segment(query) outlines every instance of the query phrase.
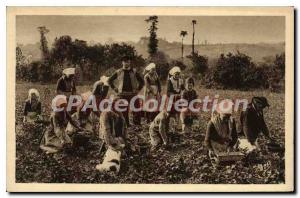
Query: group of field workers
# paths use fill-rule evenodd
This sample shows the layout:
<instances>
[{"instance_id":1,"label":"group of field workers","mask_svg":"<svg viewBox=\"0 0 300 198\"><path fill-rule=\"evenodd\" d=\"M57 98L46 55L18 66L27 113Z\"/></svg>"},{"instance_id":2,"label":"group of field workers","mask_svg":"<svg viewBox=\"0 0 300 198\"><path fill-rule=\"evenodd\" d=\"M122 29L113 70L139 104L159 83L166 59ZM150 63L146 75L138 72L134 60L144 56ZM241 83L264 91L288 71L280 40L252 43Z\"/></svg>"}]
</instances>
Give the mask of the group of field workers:
<instances>
[{"instance_id":1,"label":"group of field workers","mask_svg":"<svg viewBox=\"0 0 300 198\"><path fill-rule=\"evenodd\" d=\"M181 126L175 128L178 134L186 134L192 132L191 127L195 119L199 118L188 109L184 109L179 112L172 106L170 110L164 109L161 111L150 111L130 112L129 106L124 112L119 112L114 106L108 111L102 111L88 108L83 111L84 104L92 95L96 99L97 107L102 100L108 97L109 88L115 93L114 103L120 99L124 99L129 102L142 90L145 97L160 100L162 93L162 86L157 72L155 63L151 63L145 67L143 75L137 72L132 66L131 57L125 55L122 59L122 67L116 71L109 77L103 76L93 85L93 90L80 94L76 91L76 87L75 68L70 68L64 69L61 78L58 79L57 84L56 94L62 96L55 103L55 107L65 109L61 111L52 111L50 118L50 124L45 130L41 139L40 148L48 154L59 152L68 147L71 147L79 144L90 138L94 138L102 143L101 149L106 147L106 152L101 164L97 165L96 169L100 171L111 171L118 172L120 169L121 158L131 144L127 136L127 129L133 125L135 130L131 133L138 133L139 127L143 118L149 125L149 139L151 146L150 153L163 149L168 149L170 144L175 144L169 139L170 129L170 118L175 119ZM232 115L232 108L227 108L225 111L217 106L211 117L207 122L207 129L205 137L205 144L208 150L208 158L215 159L219 153L223 153L242 150L248 152L261 149L257 141L261 132L269 141L273 141L270 135L264 119L263 110L270 105L265 97L253 97L246 110L242 112L239 120L242 131L238 133L236 127L236 122ZM197 98L197 93L194 88L195 84L194 78L189 77L183 80L180 67L174 66L169 72L167 83L167 88L166 95L169 97L173 95L173 103L183 98L189 102ZM36 89L30 89L28 93L28 98L25 103L23 123L35 122L41 118L41 104L39 91ZM81 103L70 111L66 109L70 96L78 94L82 98ZM137 101L136 106L142 105ZM128 115L132 112L132 116Z\"/></svg>"}]
</instances>

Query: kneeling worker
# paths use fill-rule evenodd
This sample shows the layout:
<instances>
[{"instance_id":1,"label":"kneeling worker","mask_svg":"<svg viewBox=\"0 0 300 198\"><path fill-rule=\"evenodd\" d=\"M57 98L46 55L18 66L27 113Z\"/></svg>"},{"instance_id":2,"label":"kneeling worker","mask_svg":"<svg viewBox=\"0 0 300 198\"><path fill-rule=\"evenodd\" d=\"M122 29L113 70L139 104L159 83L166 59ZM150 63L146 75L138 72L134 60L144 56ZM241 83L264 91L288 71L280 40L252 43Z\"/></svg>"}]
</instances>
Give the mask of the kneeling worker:
<instances>
[{"instance_id":1,"label":"kneeling worker","mask_svg":"<svg viewBox=\"0 0 300 198\"><path fill-rule=\"evenodd\" d=\"M100 171L109 171L118 172L120 168L120 164L121 156L123 150L126 144L126 122L124 118L122 113L117 111L114 107L114 105L117 99L115 99L112 105L112 110L102 112L100 116L100 124L99 133L100 139L102 139L106 145L107 149L104 159L102 163L96 166L96 169Z\"/></svg>"},{"instance_id":2,"label":"kneeling worker","mask_svg":"<svg viewBox=\"0 0 300 198\"><path fill-rule=\"evenodd\" d=\"M218 155L218 153L225 152L232 150L238 139L237 134L235 121L233 117L231 116L232 114L232 108L233 104L231 101L227 103L225 99L223 104L222 106L220 102L216 109L216 112L213 112L212 115L211 119L208 124L205 139L205 144L207 147L209 151L209 156L212 157ZM225 108L226 105L226 110Z\"/></svg>"},{"instance_id":3,"label":"kneeling worker","mask_svg":"<svg viewBox=\"0 0 300 198\"><path fill-rule=\"evenodd\" d=\"M160 144L163 144L165 146L167 146L168 142L167 134L169 129L170 115L171 113L165 110L163 111L162 111L158 114L150 125L149 132L152 148L152 150L156 149Z\"/></svg>"},{"instance_id":4,"label":"kneeling worker","mask_svg":"<svg viewBox=\"0 0 300 198\"><path fill-rule=\"evenodd\" d=\"M258 137L261 132L266 137L268 141L273 142L274 142L273 138L271 137L267 126L264 119L263 111L265 107L269 107L268 100L264 97L253 97L251 102L248 106L246 110L247 111L242 112L240 117L242 133L246 136L248 143L249 143L256 148L259 149L259 146L257 142Z\"/></svg>"}]
</instances>

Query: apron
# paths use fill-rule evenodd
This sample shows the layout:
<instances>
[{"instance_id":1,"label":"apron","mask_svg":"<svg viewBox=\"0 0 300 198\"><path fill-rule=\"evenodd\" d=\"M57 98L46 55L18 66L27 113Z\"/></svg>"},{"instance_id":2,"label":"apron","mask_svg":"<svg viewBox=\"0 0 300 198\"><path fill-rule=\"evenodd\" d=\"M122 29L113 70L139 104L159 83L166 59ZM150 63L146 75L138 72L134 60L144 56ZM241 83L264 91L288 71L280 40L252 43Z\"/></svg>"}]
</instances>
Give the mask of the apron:
<instances>
[{"instance_id":1,"label":"apron","mask_svg":"<svg viewBox=\"0 0 300 198\"><path fill-rule=\"evenodd\" d=\"M28 112L26 117L26 121L29 123L34 123L38 118L38 113L36 112Z\"/></svg>"}]
</instances>

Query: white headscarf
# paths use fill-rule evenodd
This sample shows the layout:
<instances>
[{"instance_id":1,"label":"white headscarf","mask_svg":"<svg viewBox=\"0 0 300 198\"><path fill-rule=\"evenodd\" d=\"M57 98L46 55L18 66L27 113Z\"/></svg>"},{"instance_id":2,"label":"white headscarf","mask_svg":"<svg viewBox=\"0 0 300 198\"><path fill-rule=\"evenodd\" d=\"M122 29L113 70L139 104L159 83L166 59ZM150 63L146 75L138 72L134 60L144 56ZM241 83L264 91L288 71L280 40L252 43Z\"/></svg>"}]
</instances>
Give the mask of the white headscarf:
<instances>
[{"instance_id":1,"label":"white headscarf","mask_svg":"<svg viewBox=\"0 0 300 198\"><path fill-rule=\"evenodd\" d=\"M30 95L35 94L36 96L38 101L40 101L40 95L37 89L31 88L30 90L29 88L28 94L28 98L31 104L31 98L32 96Z\"/></svg>"},{"instance_id":2,"label":"white headscarf","mask_svg":"<svg viewBox=\"0 0 300 198\"><path fill-rule=\"evenodd\" d=\"M63 70L63 74L67 76L67 77L71 75L74 75L75 73L75 68L67 68Z\"/></svg>"},{"instance_id":3,"label":"white headscarf","mask_svg":"<svg viewBox=\"0 0 300 198\"><path fill-rule=\"evenodd\" d=\"M63 104L67 104L67 97L64 95L57 95L52 101L52 107L59 107Z\"/></svg>"},{"instance_id":4,"label":"white headscarf","mask_svg":"<svg viewBox=\"0 0 300 198\"><path fill-rule=\"evenodd\" d=\"M108 86L109 85L108 82L109 77L103 75L103 76L100 77L100 83L101 81L104 85Z\"/></svg>"},{"instance_id":5,"label":"white headscarf","mask_svg":"<svg viewBox=\"0 0 300 198\"><path fill-rule=\"evenodd\" d=\"M173 76L174 75L177 73L181 73L181 69L177 66L173 67L169 72L169 75Z\"/></svg>"},{"instance_id":6,"label":"white headscarf","mask_svg":"<svg viewBox=\"0 0 300 198\"><path fill-rule=\"evenodd\" d=\"M145 67L145 71L147 71L147 72L151 70L156 68L156 67L155 63L151 63Z\"/></svg>"}]
</instances>

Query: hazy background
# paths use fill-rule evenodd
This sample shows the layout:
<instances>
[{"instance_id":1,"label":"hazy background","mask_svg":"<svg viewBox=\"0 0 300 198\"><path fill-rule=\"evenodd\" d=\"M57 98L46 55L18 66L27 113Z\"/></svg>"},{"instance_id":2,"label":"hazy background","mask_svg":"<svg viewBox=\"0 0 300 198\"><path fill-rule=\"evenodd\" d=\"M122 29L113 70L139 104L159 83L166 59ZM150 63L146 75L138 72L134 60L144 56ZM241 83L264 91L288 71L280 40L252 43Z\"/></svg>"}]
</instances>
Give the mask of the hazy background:
<instances>
[{"instance_id":1,"label":"hazy background","mask_svg":"<svg viewBox=\"0 0 300 198\"><path fill-rule=\"evenodd\" d=\"M158 38L165 38L168 42L180 41L179 34L181 30L185 30L189 33L185 39L185 43L191 44L192 36L192 28L191 21L194 19L198 21L195 27L195 44L201 43L206 40L210 43L255 43L264 42L266 43L283 42L285 37L285 18L278 16L188 16L159 16L158 31ZM36 43L40 37L39 33L36 28L39 26L46 26L50 31L47 35L49 43L53 42L54 38L63 35L69 35L73 38L103 43L107 41L132 41L137 42L142 36L148 36L147 30L148 26L145 21L148 16L17 16L16 22L17 28L17 43L28 44Z\"/></svg>"}]
</instances>

